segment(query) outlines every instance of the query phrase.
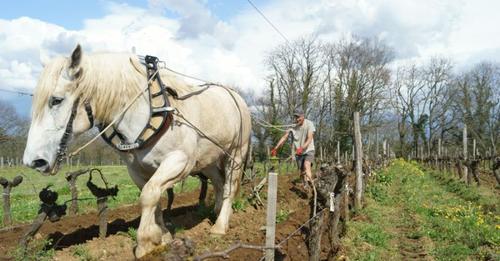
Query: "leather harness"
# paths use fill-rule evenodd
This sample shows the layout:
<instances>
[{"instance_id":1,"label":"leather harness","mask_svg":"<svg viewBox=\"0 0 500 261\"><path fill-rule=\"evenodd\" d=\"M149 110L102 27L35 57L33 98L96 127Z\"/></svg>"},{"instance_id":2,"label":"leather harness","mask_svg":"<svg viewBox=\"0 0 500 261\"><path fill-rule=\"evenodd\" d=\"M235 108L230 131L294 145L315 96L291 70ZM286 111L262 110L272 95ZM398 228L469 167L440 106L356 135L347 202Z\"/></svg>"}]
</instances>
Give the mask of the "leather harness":
<instances>
[{"instance_id":1,"label":"leather harness","mask_svg":"<svg viewBox=\"0 0 500 261\"><path fill-rule=\"evenodd\" d=\"M146 67L148 87L148 93L150 108L150 114L149 121L134 142L130 143L126 143L126 137L122 134L113 126L102 134L102 138L111 146L120 151L128 151L136 149L140 149L149 144L157 141L166 131L173 121L173 114L175 109L170 106L168 95L175 99L183 100L203 92L208 89L210 85L216 84L204 84L201 90L179 97L176 91L163 83L158 72L159 70L158 65L160 61L156 56L147 55L139 58ZM73 105L71 114L57 151L55 172L66 154L67 150L67 144L72 131L73 122L76 116L80 98L77 98ZM85 101L84 106L90 124L90 128L94 127L94 118L91 106L89 101ZM100 131L107 127L107 124L97 124Z\"/></svg>"},{"instance_id":2,"label":"leather harness","mask_svg":"<svg viewBox=\"0 0 500 261\"><path fill-rule=\"evenodd\" d=\"M147 144L158 139L159 138L153 138L158 134L163 134L170 125L173 119L173 109L170 105L168 98L169 92L174 98L177 94L170 88L164 85L158 73L154 73L159 69L158 66L159 59L156 57L148 55L144 57L144 63L146 67L148 83L150 82L148 90L150 107L150 114L149 121L143 129L136 140L131 143L127 143L124 136L116 130L115 125L102 134L102 138L111 146L120 151L127 151L141 148ZM106 125L101 124L97 126L101 132L104 129ZM91 109L87 109L87 114L92 115Z\"/></svg>"}]
</instances>

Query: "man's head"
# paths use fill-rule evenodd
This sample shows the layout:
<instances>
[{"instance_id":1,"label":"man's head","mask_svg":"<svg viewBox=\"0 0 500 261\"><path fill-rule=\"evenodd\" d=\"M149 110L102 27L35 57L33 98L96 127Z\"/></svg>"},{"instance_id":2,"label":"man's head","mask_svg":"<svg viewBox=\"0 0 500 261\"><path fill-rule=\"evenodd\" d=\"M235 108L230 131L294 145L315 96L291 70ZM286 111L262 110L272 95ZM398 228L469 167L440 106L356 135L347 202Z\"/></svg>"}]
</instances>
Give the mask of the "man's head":
<instances>
[{"instance_id":1,"label":"man's head","mask_svg":"<svg viewBox=\"0 0 500 261\"><path fill-rule=\"evenodd\" d=\"M300 127L303 123L305 118L304 113L301 109L296 109L293 114L295 119L295 121Z\"/></svg>"}]
</instances>

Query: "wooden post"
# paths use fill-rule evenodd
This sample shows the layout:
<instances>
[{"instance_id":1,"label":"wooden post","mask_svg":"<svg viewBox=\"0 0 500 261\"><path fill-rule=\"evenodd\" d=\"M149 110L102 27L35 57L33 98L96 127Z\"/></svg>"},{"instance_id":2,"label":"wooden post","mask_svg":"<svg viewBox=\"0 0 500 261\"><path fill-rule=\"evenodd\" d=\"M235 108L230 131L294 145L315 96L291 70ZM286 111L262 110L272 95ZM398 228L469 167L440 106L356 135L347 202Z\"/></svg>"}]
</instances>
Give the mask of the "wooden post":
<instances>
[{"instance_id":1,"label":"wooden post","mask_svg":"<svg viewBox=\"0 0 500 261\"><path fill-rule=\"evenodd\" d=\"M108 212L107 201L108 197L101 197L97 199L98 210L99 224L99 236L102 240L106 237L107 231L107 210Z\"/></svg>"},{"instance_id":2,"label":"wooden post","mask_svg":"<svg viewBox=\"0 0 500 261\"><path fill-rule=\"evenodd\" d=\"M1 157L0 158L0 167L3 168L4 168L4 160L3 156Z\"/></svg>"},{"instance_id":3,"label":"wooden post","mask_svg":"<svg viewBox=\"0 0 500 261\"><path fill-rule=\"evenodd\" d=\"M12 223L12 218L10 204L10 198L11 186L9 185L3 187L3 222L4 226L10 226Z\"/></svg>"},{"instance_id":4,"label":"wooden post","mask_svg":"<svg viewBox=\"0 0 500 261\"><path fill-rule=\"evenodd\" d=\"M344 189L342 193L344 202L342 203L344 204L343 213L344 220L346 223L349 219L349 184L347 178L345 180Z\"/></svg>"},{"instance_id":5,"label":"wooden post","mask_svg":"<svg viewBox=\"0 0 500 261\"><path fill-rule=\"evenodd\" d=\"M340 151L340 143L341 142L337 141L337 164L340 164L341 160Z\"/></svg>"},{"instance_id":6,"label":"wooden post","mask_svg":"<svg viewBox=\"0 0 500 261\"><path fill-rule=\"evenodd\" d=\"M28 241L31 238L36 234L43 224L46 219L47 219L47 214L43 211L39 213L37 217L32 224L29 230L25 232L23 236L20 240L19 243L22 250L25 251L27 247Z\"/></svg>"},{"instance_id":7,"label":"wooden post","mask_svg":"<svg viewBox=\"0 0 500 261\"><path fill-rule=\"evenodd\" d=\"M473 160L477 159L476 158L476 141L477 140L473 139Z\"/></svg>"},{"instance_id":8,"label":"wooden post","mask_svg":"<svg viewBox=\"0 0 500 261\"><path fill-rule=\"evenodd\" d=\"M466 162L468 157L467 146L467 126L468 125L464 124L463 131L463 171L463 179L468 185L468 168Z\"/></svg>"},{"instance_id":9,"label":"wooden post","mask_svg":"<svg viewBox=\"0 0 500 261\"><path fill-rule=\"evenodd\" d=\"M355 209L358 210L362 209L363 179L362 164L363 156L361 139L360 124L359 112L354 112L354 127L355 145L356 167L355 165L356 176L356 180L355 203Z\"/></svg>"},{"instance_id":10,"label":"wooden post","mask_svg":"<svg viewBox=\"0 0 500 261\"><path fill-rule=\"evenodd\" d=\"M378 132L378 128L376 128L375 131L376 131L375 134L375 160L378 160L379 158L379 141Z\"/></svg>"},{"instance_id":11,"label":"wooden post","mask_svg":"<svg viewBox=\"0 0 500 261\"><path fill-rule=\"evenodd\" d=\"M4 226L10 226L12 223L12 218L10 201L10 197L11 189L14 187L18 186L23 180L22 176L16 176L12 181L8 181L8 180L2 177L0 177L0 183L3 187L3 220Z\"/></svg>"},{"instance_id":12,"label":"wooden post","mask_svg":"<svg viewBox=\"0 0 500 261\"><path fill-rule=\"evenodd\" d=\"M270 172L268 179L268 187L267 208L266 231L266 248L265 261L274 261L275 243L276 212L277 190L277 172Z\"/></svg>"},{"instance_id":13,"label":"wooden post","mask_svg":"<svg viewBox=\"0 0 500 261\"><path fill-rule=\"evenodd\" d=\"M385 138L383 141L383 157L385 158L387 155L387 141Z\"/></svg>"},{"instance_id":14,"label":"wooden post","mask_svg":"<svg viewBox=\"0 0 500 261\"><path fill-rule=\"evenodd\" d=\"M70 172L66 173L66 179L68 182L70 187L71 197L72 198L71 203L69 210L69 212L76 215L78 212L78 192L76 184L77 177L89 171L88 169L83 169L85 170L79 170L74 172Z\"/></svg>"},{"instance_id":15,"label":"wooden post","mask_svg":"<svg viewBox=\"0 0 500 261\"><path fill-rule=\"evenodd\" d=\"M442 154L442 146L441 139L438 139L438 157L441 158Z\"/></svg>"},{"instance_id":16,"label":"wooden post","mask_svg":"<svg viewBox=\"0 0 500 261\"><path fill-rule=\"evenodd\" d=\"M318 261L320 260L321 248L321 236L323 231L322 227L323 227L324 218L327 213L323 212L319 215L314 217L310 222L310 234L308 242L309 248L309 260L312 261Z\"/></svg>"}]
</instances>

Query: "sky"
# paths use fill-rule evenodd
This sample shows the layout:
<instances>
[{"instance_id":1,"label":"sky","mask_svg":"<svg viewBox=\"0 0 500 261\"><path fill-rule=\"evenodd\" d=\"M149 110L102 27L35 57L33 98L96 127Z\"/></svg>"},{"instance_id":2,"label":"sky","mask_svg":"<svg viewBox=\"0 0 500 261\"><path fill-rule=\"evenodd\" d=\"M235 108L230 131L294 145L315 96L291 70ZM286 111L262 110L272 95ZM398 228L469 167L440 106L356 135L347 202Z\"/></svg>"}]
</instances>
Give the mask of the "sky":
<instances>
[{"instance_id":1,"label":"sky","mask_svg":"<svg viewBox=\"0 0 500 261\"><path fill-rule=\"evenodd\" d=\"M79 42L85 52L114 51L121 52L135 50L137 54L148 54L157 56L171 68L199 78L247 89L261 90L266 86L265 77L269 72L264 63L265 58L272 49L284 43L284 39L268 24L246 0L130 0L126 1L84 0L63 1L59 0L19 0L0 2L0 89L5 90L33 92L44 63L57 56L68 56ZM300 37L313 35L322 41L332 42L347 36L375 37L383 41L395 50L395 63L410 61L424 61L434 56L450 57L457 68L464 68L481 61L500 62L500 1L496 0L265 0L251 0L280 31L288 39L292 41ZM0 99L13 104L21 115L28 116L31 105L31 97L0 91Z\"/></svg>"}]
</instances>

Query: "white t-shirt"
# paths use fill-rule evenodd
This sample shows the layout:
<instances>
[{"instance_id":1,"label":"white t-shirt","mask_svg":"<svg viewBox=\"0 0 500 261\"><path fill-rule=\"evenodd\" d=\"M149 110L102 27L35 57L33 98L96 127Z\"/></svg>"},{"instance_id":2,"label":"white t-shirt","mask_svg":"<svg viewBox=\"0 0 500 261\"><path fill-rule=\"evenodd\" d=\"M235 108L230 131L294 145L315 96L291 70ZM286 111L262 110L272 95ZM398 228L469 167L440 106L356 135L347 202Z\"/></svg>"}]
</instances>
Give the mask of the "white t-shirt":
<instances>
[{"instance_id":1,"label":"white t-shirt","mask_svg":"<svg viewBox=\"0 0 500 261\"><path fill-rule=\"evenodd\" d=\"M309 119L304 119L303 125L299 126L297 125L289 130L290 134L293 135L293 140L294 148L297 149L298 147L302 147L302 146L305 142L306 141L308 132L310 131L314 133L315 131L315 127L312 121L308 120ZM307 148L304 148L304 152L303 153L305 154L309 152L313 152L315 150L314 141L314 137L313 139L309 144Z\"/></svg>"}]
</instances>

